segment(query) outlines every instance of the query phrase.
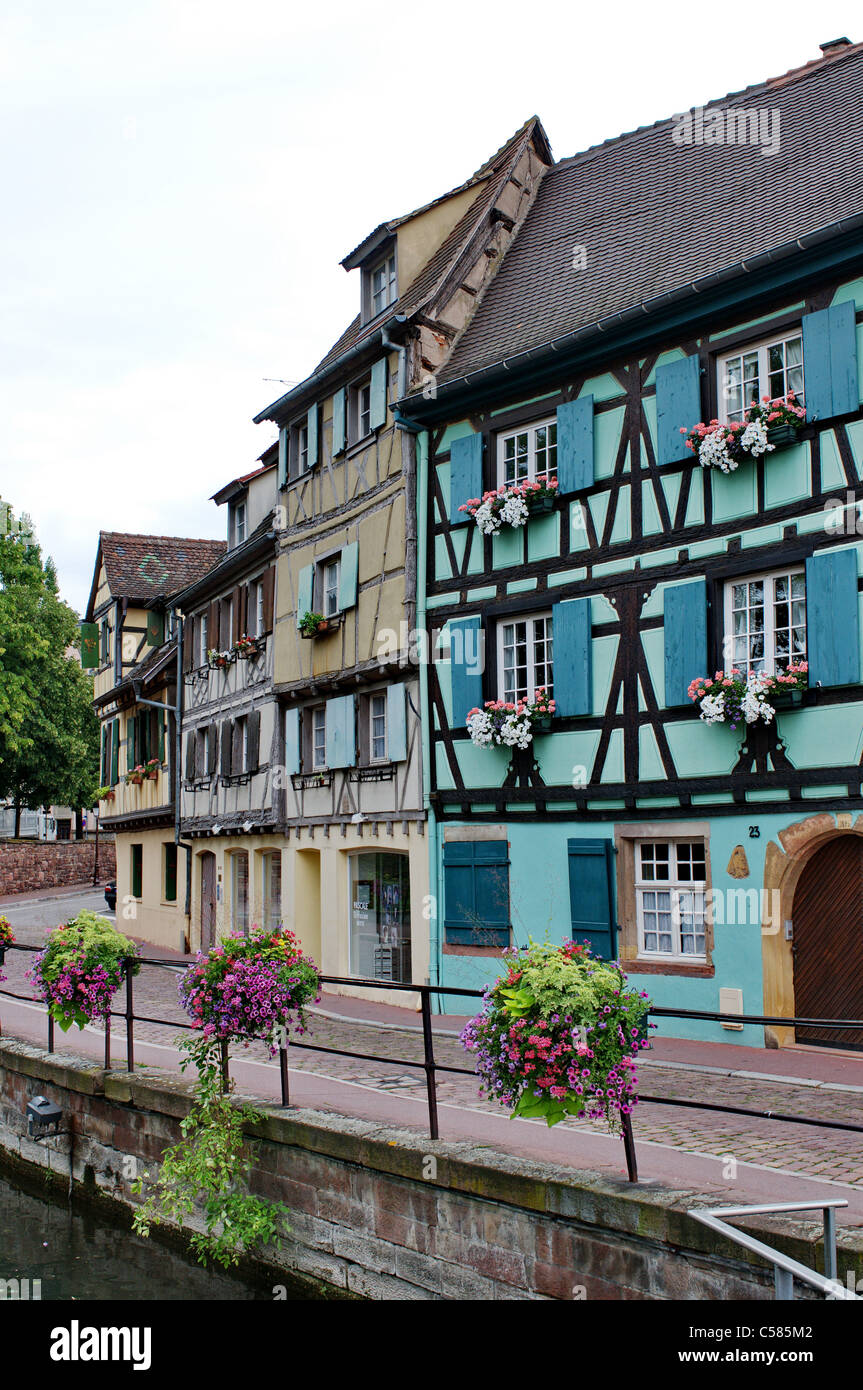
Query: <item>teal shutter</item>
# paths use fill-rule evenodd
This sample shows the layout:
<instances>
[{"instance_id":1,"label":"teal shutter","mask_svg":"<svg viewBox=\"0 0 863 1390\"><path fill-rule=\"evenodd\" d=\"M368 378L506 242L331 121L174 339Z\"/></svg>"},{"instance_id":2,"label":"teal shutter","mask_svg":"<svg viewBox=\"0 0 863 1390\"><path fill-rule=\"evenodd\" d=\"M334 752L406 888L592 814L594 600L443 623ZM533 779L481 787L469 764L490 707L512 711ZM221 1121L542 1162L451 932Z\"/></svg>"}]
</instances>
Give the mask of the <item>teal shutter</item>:
<instances>
[{"instance_id":1,"label":"teal shutter","mask_svg":"<svg viewBox=\"0 0 863 1390\"><path fill-rule=\"evenodd\" d=\"M387 406L387 388L388 360L384 358L374 363L372 367L370 389L370 428L373 430L384 426L386 422Z\"/></svg>"},{"instance_id":2,"label":"teal shutter","mask_svg":"<svg viewBox=\"0 0 863 1390\"><path fill-rule=\"evenodd\" d=\"M686 435L680 433L681 426L688 430L701 421L700 365L698 357L693 355L674 362L658 366L656 372L657 445L658 463L662 465L694 458L693 454L686 446Z\"/></svg>"},{"instance_id":3,"label":"teal shutter","mask_svg":"<svg viewBox=\"0 0 863 1390\"><path fill-rule=\"evenodd\" d=\"M288 478L289 443L289 427L281 427L279 431L278 448L278 487L281 491L287 486Z\"/></svg>"},{"instance_id":4,"label":"teal shutter","mask_svg":"<svg viewBox=\"0 0 863 1390\"><path fill-rule=\"evenodd\" d=\"M344 547L341 552L340 560L338 590L338 602L340 611L344 611L355 606L357 601L358 567L358 542L353 542Z\"/></svg>"},{"instance_id":5,"label":"teal shutter","mask_svg":"<svg viewBox=\"0 0 863 1390\"><path fill-rule=\"evenodd\" d=\"M110 782L113 787L119 782L119 760L120 730L119 719L114 719L111 724L111 771Z\"/></svg>"},{"instance_id":6,"label":"teal shutter","mask_svg":"<svg viewBox=\"0 0 863 1390\"><path fill-rule=\"evenodd\" d=\"M406 757L407 749L406 726L406 693L404 683L390 685L387 689L387 753L390 762L403 761Z\"/></svg>"},{"instance_id":7,"label":"teal shutter","mask_svg":"<svg viewBox=\"0 0 863 1390\"><path fill-rule=\"evenodd\" d=\"M312 610L313 597L314 565L310 564L300 570L298 578L298 591L296 624L298 628L305 614Z\"/></svg>"},{"instance_id":8,"label":"teal shutter","mask_svg":"<svg viewBox=\"0 0 863 1390\"><path fill-rule=\"evenodd\" d=\"M484 651L481 619L478 615L449 623L452 703L452 724L455 729L463 727L469 711L483 704L483 685Z\"/></svg>"},{"instance_id":9,"label":"teal shutter","mask_svg":"<svg viewBox=\"0 0 863 1390\"><path fill-rule=\"evenodd\" d=\"M821 420L857 411L859 403L855 301L847 301L802 317L802 326L805 406L808 420Z\"/></svg>"},{"instance_id":10,"label":"teal shutter","mask_svg":"<svg viewBox=\"0 0 863 1390\"><path fill-rule=\"evenodd\" d=\"M346 441L346 431L345 427L346 417L346 392L344 387L333 396L333 419L332 450L333 456L344 450Z\"/></svg>"},{"instance_id":11,"label":"teal shutter","mask_svg":"<svg viewBox=\"0 0 863 1390\"><path fill-rule=\"evenodd\" d=\"M81 622L80 627L80 641L81 663L82 669L97 669L99 665L100 654L99 647L99 629L96 623ZM106 623L102 626L107 630Z\"/></svg>"},{"instance_id":12,"label":"teal shutter","mask_svg":"<svg viewBox=\"0 0 863 1390\"><path fill-rule=\"evenodd\" d=\"M557 472L559 493L568 493L582 490L592 485L595 479L594 464L594 397L589 395L557 407Z\"/></svg>"},{"instance_id":13,"label":"teal shutter","mask_svg":"<svg viewBox=\"0 0 863 1390\"><path fill-rule=\"evenodd\" d=\"M447 944L506 948L510 942L509 865L508 841L445 841L444 846L444 925Z\"/></svg>"},{"instance_id":14,"label":"teal shutter","mask_svg":"<svg viewBox=\"0 0 863 1390\"><path fill-rule=\"evenodd\" d=\"M307 417L307 434L308 448L307 465L310 469L318 463L318 406L315 404L308 408Z\"/></svg>"},{"instance_id":15,"label":"teal shutter","mask_svg":"<svg viewBox=\"0 0 863 1390\"><path fill-rule=\"evenodd\" d=\"M483 492L482 460L483 456L483 435L475 433L453 440L450 450L450 521L452 525L461 524L471 520L469 513L459 511L459 507L471 499L480 498Z\"/></svg>"},{"instance_id":16,"label":"teal shutter","mask_svg":"<svg viewBox=\"0 0 863 1390\"><path fill-rule=\"evenodd\" d=\"M593 954L605 961L617 959L617 933L614 909L614 845L610 839L598 838L594 839L568 839L568 849L572 939L580 944L587 942Z\"/></svg>"},{"instance_id":17,"label":"teal shutter","mask_svg":"<svg viewBox=\"0 0 863 1390\"><path fill-rule=\"evenodd\" d=\"M702 579L666 589L664 597L664 671L666 707L689 705L688 687L696 676L707 675L707 604L706 581Z\"/></svg>"},{"instance_id":18,"label":"teal shutter","mask_svg":"<svg viewBox=\"0 0 863 1390\"><path fill-rule=\"evenodd\" d=\"M860 679L857 554L855 549L818 552L806 561L806 595L808 678L810 687L856 684Z\"/></svg>"},{"instance_id":19,"label":"teal shutter","mask_svg":"<svg viewBox=\"0 0 863 1390\"><path fill-rule=\"evenodd\" d=\"M354 766L356 761L355 732L355 708L353 695L332 698L326 702L326 756L328 768L340 768Z\"/></svg>"},{"instance_id":20,"label":"teal shutter","mask_svg":"<svg viewBox=\"0 0 863 1390\"><path fill-rule=\"evenodd\" d=\"M552 606L552 622L554 695L556 714L563 716L580 716L591 715L593 708L591 599L586 597L557 603Z\"/></svg>"},{"instance_id":21,"label":"teal shutter","mask_svg":"<svg viewBox=\"0 0 863 1390\"><path fill-rule=\"evenodd\" d=\"M300 714L297 708L288 708L285 712L285 761L286 771L289 776L300 772Z\"/></svg>"}]
</instances>

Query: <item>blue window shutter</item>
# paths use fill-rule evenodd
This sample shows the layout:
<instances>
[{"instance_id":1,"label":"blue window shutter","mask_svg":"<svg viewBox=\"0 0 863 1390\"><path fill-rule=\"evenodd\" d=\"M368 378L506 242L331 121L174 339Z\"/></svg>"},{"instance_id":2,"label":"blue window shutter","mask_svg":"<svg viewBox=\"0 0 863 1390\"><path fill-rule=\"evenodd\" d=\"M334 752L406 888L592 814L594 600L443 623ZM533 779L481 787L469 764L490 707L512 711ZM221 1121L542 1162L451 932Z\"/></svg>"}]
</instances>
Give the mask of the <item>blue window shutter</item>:
<instances>
[{"instance_id":1,"label":"blue window shutter","mask_svg":"<svg viewBox=\"0 0 863 1390\"><path fill-rule=\"evenodd\" d=\"M285 762L287 775L297 774L300 770L300 714L297 708L288 708L285 713Z\"/></svg>"},{"instance_id":2,"label":"blue window shutter","mask_svg":"<svg viewBox=\"0 0 863 1390\"><path fill-rule=\"evenodd\" d=\"M344 611L356 605L357 599L358 564L358 542L353 542L344 547L341 552L339 573L338 596L339 610Z\"/></svg>"},{"instance_id":3,"label":"blue window shutter","mask_svg":"<svg viewBox=\"0 0 863 1390\"><path fill-rule=\"evenodd\" d=\"M370 389L370 429L382 428L386 423L387 403L387 388L388 360L384 358L374 363L372 367Z\"/></svg>"},{"instance_id":4,"label":"blue window shutter","mask_svg":"<svg viewBox=\"0 0 863 1390\"><path fill-rule=\"evenodd\" d=\"M856 549L817 552L806 561L806 592L808 677L810 686L835 686L859 683L860 677L860 660L858 614L858 578Z\"/></svg>"},{"instance_id":5,"label":"blue window shutter","mask_svg":"<svg viewBox=\"0 0 863 1390\"><path fill-rule=\"evenodd\" d=\"M592 394L561 405L557 409L557 454L558 484L560 493L568 493L582 490L592 485L595 479L594 466L594 399Z\"/></svg>"},{"instance_id":6,"label":"blue window shutter","mask_svg":"<svg viewBox=\"0 0 863 1390\"><path fill-rule=\"evenodd\" d=\"M304 615L312 610L313 596L314 565L310 564L300 570L298 578L298 592L296 622L298 629Z\"/></svg>"},{"instance_id":7,"label":"blue window shutter","mask_svg":"<svg viewBox=\"0 0 863 1390\"><path fill-rule=\"evenodd\" d=\"M445 841L444 846L444 925L447 944L489 946L503 948L510 944L509 870L509 846L506 840L494 841Z\"/></svg>"},{"instance_id":8,"label":"blue window shutter","mask_svg":"<svg viewBox=\"0 0 863 1390\"><path fill-rule=\"evenodd\" d=\"M463 727L468 713L473 708L483 706L483 685L484 651L481 619L478 615L449 623L452 700L452 724L455 729Z\"/></svg>"},{"instance_id":9,"label":"blue window shutter","mask_svg":"<svg viewBox=\"0 0 863 1390\"><path fill-rule=\"evenodd\" d=\"M289 432L288 427L281 427L279 431L278 474L278 489L284 489L287 485L288 478Z\"/></svg>"},{"instance_id":10,"label":"blue window shutter","mask_svg":"<svg viewBox=\"0 0 863 1390\"><path fill-rule=\"evenodd\" d=\"M400 683L391 685L387 689L387 750L389 761L394 762L403 761L406 757L407 749L406 726L406 711L405 686Z\"/></svg>"},{"instance_id":11,"label":"blue window shutter","mask_svg":"<svg viewBox=\"0 0 863 1390\"><path fill-rule=\"evenodd\" d=\"M603 838L590 839L568 839L568 849L572 939L579 943L588 942L593 954L605 960L617 959L617 935L614 905L614 846L611 840Z\"/></svg>"},{"instance_id":12,"label":"blue window shutter","mask_svg":"<svg viewBox=\"0 0 863 1390\"><path fill-rule=\"evenodd\" d=\"M804 394L807 418L821 420L856 411L859 404L855 303L847 301L802 317L804 381Z\"/></svg>"},{"instance_id":13,"label":"blue window shutter","mask_svg":"<svg viewBox=\"0 0 863 1390\"><path fill-rule=\"evenodd\" d=\"M658 366L656 372L657 445L658 463L662 465L694 458L692 451L686 447L686 435L680 433L681 426L689 429L701 421L700 363L698 357L693 355L674 362Z\"/></svg>"},{"instance_id":14,"label":"blue window shutter","mask_svg":"<svg viewBox=\"0 0 863 1390\"><path fill-rule=\"evenodd\" d=\"M473 520L468 513L459 511L459 507L470 499L482 497L483 489L482 465L483 451L483 435L473 434L453 440L450 451L450 524L460 524Z\"/></svg>"},{"instance_id":15,"label":"blue window shutter","mask_svg":"<svg viewBox=\"0 0 863 1390\"><path fill-rule=\"evenodd\" d=\"M308 457L307 461L309 469L318 463L318 407L316 403L309 408L307 416Z\"/></svg>"},{"instance_id":16,"label":"blue window shutter","mask_svg":"<svg viewBox=\"0 0 863 1390\"><path fill-rule=\"evenodd\" d=\"M353 695L332 698L326 702L326 758L328 768L341 768L354 766L356 761L355 736L355 709Z\"/></svg>"},{"instance_id":17,"label":"blue window shutter","mask_svg":"<svg viewBox=\"0 0 863 1390\"><path fill-rule=\"evenodd\" d=\"M555 603L552 608L553 680L556 714L563 716L579 716L590 715L593 709L591 600L587 597Z\"/></svg>"},{"instance_id":18,"label":"blue window shutter","mask_svg":"<svg viewBox=\"0 0 863 1390\"><path fill-rule=\"evenodd\" d=\"M707 675L707 602L706 581L702 579L666 589L664 596L664 649L665 707L689 705L688 687L696 676Z\"/></svg>"},{"instance_id":19,"label":"blue window shutter","mask_svg":"<svg viewBox=\"0 0 863 1390\"><path fill-rule=\"evenodd\" d=\"M334 456L344 450L346 438L345 424L346 416L346 393L344 387L337 391L333 398L332 452Z\"/></svg>"}]
</instances>

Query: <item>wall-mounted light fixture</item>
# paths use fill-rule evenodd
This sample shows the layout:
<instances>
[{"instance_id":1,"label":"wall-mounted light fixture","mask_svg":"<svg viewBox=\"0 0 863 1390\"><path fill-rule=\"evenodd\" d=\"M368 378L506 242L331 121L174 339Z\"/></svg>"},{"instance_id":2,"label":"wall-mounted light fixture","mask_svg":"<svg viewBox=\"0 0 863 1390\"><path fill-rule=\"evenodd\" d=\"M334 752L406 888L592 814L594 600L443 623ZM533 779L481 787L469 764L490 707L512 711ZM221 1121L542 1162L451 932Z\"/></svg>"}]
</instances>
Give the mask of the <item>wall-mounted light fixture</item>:
<instances>
[{"instance_id":1,"label":"wall-mounted light fixture","mask_svg":"<svg viewBox=\"0 0 863 1390\"><path fill-rule=\"evenodd\" d=\"M63 1118L62 1108L43 1096L36 1096L28 1102L26 1110L28 1129L28 1136L38 1143L45 1139L69 1133L59 1128Z\"/></svg>"}]
</instances>

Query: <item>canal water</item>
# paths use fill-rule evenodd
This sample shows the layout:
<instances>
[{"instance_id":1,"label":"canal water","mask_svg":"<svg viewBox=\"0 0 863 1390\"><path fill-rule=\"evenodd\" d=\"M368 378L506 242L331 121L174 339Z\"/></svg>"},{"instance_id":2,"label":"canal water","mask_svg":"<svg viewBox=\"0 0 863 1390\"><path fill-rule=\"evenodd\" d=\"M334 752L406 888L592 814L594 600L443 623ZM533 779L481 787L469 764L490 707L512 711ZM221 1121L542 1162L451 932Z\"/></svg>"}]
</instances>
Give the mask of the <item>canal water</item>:
<instances>
[{"instance_id":1,"label":"canal water","mask_svg":"<svg viewBox=\"0 0 863 1390\"><path fill-rule=\"evenodd\" d=\"M27 1182L27 1190L0 1172L0 1280L29 1280L28 1297L34 1298L33 1280L41 1280L41 1300L154 1300L232 1301L273 1300L273 1276L257 1282L210 1270L156 1240L137 1237L119 1216L115 1223L86 1205L68 1205ZM291 1300L314 1297L305 1286L288 1285L286 1297ZM0 1298L13 1296L22 1286L0 1284Z\"/></svg>"}]
</instances>

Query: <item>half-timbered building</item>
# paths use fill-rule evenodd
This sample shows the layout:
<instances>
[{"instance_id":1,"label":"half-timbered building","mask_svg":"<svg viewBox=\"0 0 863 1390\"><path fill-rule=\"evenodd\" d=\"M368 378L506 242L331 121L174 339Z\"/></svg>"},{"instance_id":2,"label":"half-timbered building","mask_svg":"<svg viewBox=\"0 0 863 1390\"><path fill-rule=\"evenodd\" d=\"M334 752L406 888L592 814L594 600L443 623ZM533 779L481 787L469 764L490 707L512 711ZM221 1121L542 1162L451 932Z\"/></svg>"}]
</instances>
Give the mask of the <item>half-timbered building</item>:
<instances>
[{"instance_id":1,"label":"half-timbered building","mask_svg":"<svg viewBox=\"0 0 863 1390\"><path fill-rule=\"evenodd\" d=\"M105 795L99 807L102 828L116 833L117 915L131 935L174 949L184 949L187 933L185 874L178 846L176 789L177 757L177 644L168 616L168 599L217 562L225 550L224 542L101 531L92 585L82 632L82 666L94 672L94 706L101 722L101 782Z\"/></svg>"},{"instance_id":2,"label":"half-timbered building","mask_svg":"<svg viewBox=\"0 0 863 1390\"><path fill-rule=\"evenodd\" d=\"M466 183L410 215L379 224L341 264L356 277L359 313L311 375L256 417L278 425L278 481L282 511L274 638L274 684L283 706L285 918L328 973L411 983L428 978L428 878L415 629L417 532L415 440L393 409L398 398L419 384L432 393L435 375L528 208L550 157L543 131L533 118Z\"/></svg>"},{"instance_id":3,"label":"half-timbered building","mask_svg":"<svg viewBox=\"0 0 863 1390\"><path fill-rule=\"evenodd\" d=\"M809 65L702 109L628 134L552 165L475 314L439 371L434 398L405 392L398 413L418 426L420 626L429 628L432 657L423 687L430 814L431 978L449 985L480 986L498 972L501 949L529 938L589 939L604 956L617 953L634 980L665 1007L825 1018L863 1018L863 689L861 667L863 196L863 46L838 40ZM689 689L696 677L777 674L808 660L808 689L776 700L773 721L705 720ZM688 432L700 422L744 423L752 402L787 397L806 407L801 427L766 430L771 446L723 472L687 448ZM468 734L467 716L488 701L531 702L544 686L556 707L525 748L481 745ZM526 523L483 531L464 506L490 490L525 482L556 483L557 496L531 508ZM666 1023L675 1034L775 1045L795 1040L790 1028ZM800 1028L796 1040L859 1046L859 1037Z\"/></svg>"}]
</instances>

